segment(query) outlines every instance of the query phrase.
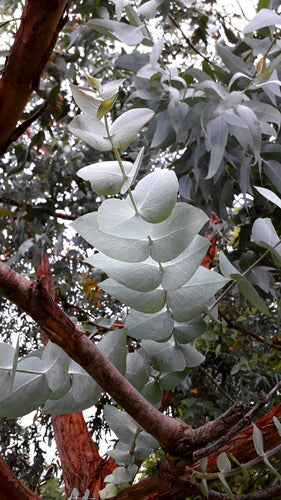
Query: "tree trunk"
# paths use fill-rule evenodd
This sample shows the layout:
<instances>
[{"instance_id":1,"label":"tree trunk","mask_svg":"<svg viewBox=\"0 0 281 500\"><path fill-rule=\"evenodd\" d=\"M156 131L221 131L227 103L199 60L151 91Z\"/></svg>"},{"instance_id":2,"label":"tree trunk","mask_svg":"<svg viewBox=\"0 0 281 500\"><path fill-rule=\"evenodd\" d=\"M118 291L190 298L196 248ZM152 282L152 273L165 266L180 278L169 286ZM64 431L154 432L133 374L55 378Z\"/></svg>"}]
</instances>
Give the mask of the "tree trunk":
<instances>
[{"instance_id":1,"label":"tree trunk","mask_svg":"<svg viewBox=\"0 0 281 500\"><path fill-rule=\"evenodd\" d=\"M1 132L0 143L0 155L6 152L9 145L14 139L13 134L15 131L16 126L33 91L38 88L41 74L51 54L57 39L58 34L66 22L67 18L63 18L64 10L67 4L67 0L26 0L25 7L22 14L20 26L16 34L14 43L11 49L4 68L0 82L0 128Z\"/></svg>"}]
</instances>

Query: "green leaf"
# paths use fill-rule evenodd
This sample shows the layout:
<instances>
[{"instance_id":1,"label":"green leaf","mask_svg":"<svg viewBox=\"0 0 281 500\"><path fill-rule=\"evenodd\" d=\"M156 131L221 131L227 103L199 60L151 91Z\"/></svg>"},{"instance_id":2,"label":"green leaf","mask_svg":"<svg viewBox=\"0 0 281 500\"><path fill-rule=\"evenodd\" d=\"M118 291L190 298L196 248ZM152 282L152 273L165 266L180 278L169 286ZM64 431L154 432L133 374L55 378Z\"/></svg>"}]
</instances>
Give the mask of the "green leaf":
<instances>
[{"instance_id":1,"label":"green leaf","mask_svg":"<svg viewBox=\"0 0 281 500\"><path fill-rule=\"evenodd\" d=\"M161 389L166 390L171 390L175 388L179 383L185 379L187 374L187 370L185 368L183 371L179 372L173 372L162 374L159 380L159 382Z\"/></svg>"},{"instance_id":2,"label":"green leaf","mask_svg":"<svg viewBox=\"0 0 281 500\"><path fill-rule=\"evenodd\" d=\"M124 79L115 79L117 80L112 80L103 84L101 90L101 94L103 99L106 100L110 99L110 98L115 96L118 92L120 87L123 83L126 80Z\"/></svg>"},{"instance_id":3,"label":"green leaf","mask_svg":"<svg viewBox=\"0 0 281 500\"><path fill-rule=\"evenodd\" d=\"M193 340L204 333L207 327L206 323L201 319L196 318L186 323L182 323L176 322L174 324L173 334L176 341L182 344L185 344Z\"/></svg>"},{"instance_id":4,"label":"green leaf","mask_svg":"<svg viewBox=\"0 0 281 500\"><path fill-rule=\"evenodd\" d=\"M126 334L123 328L118 330L114 330L107 333L97 345L97 347L106 358L123 374L125 373L126 369Z\"/></svg>"},{"instance_id":5,"label":"green leaf","mask_svg":"<svg viewBox=\"0 0 281 500\"><path fill-rule=\"evenodd\" d=\"M132 142L135 138L138 133L147 122L151 119L154 114L154 112L148 108L136 108L125 112L121 115L110 125L109 129L110 135L112 142L113 147L117 149L123 148Z\"/></svg>"},{"instance_id":6,"label":"green leaf","mask_svg":"<svg viewBox=\"0 0 281 500\"><path fill-rule=\"evenodd\" d=\"M224 476L220 471L218 474L218 476L219 478L222 483L224 489L227 495L230 500L235 500L235 497L232 492Z\"/></svg>"},{"instance_id":7,"label":"green leaf","mask_svg":"<svg viewBox=\"0 0 281 500\"><path fill-rule=\"evenodd\" d=\"M134 452L135 456L138 460L143 460L149 456L152 452L154 449L159 448L159 444L157 440L150 434L149 434L145 431L142 430L138 435L136 440L136 444Z\"/></svg>"},{"instance_id":8,"label":"green leaf","mask_svg":"<svg viewBox=\"0 0 281 500\"><path fill-rule=\"evenodd\" d=\"M11 385L13 382L11 374L16 356L16 352L12 345L5 343L0 343L0 398L5 395L7 391L11 390ZM16 369L16 364L15 367Z\"/></svg>"},{"instance_id":9,"label":"green leaf","mask_svg":"<svg viewBox=\"0 0 281 500\"><path fill-rule=\"evenodd\" d=\"M219 261L220 269L222 273L225 277L229 278L231 274L235 273L240 274L238 270L233 266L229 260L225 255L223 251L221 250L219 254Z\"/></svg>"},{"instance_id":10,"label":"green leaf","mask_svg":"<svg viewBox=\"0 0 281 500\"><path fill-rule=\"evenodd\" d=\"M91 264L97 268L103 270L107 275L123 285L134 290L146 292L153 290L158 287L161 282L161 272L158 263L149 259L140 263L124 263L110 258L100 253L91 256Z\"/></svg>"},{"instance_id":11,"label":"green leaf","mask_svg":"<svg viewBox=\"0 0 281 500\"><path fill-rule=\"evenodd\" d=\"M132 193L138 210L141 216L147 221L151 223L158 223L164 221L171 214L176 202L178 190L178 181L174 172L167 170L156 170L142 179L137 185L135 189Z\"/></svg>"},{"instance_id":12,"label":"green leaf","mask_svg":"<svg viewBox=\"0 0 281 500\"><path fill-rule=\"evenodd\" d=\"M11 418L18 417L28 414L46 401L50 392L45 376L43 374L43 369L41 360L36 355L19 361L17 368L17 370L23 370L31 373L26 373L17 371L14 382L12 392L11 392L4 396L0 396L0 417L7 417Z\"/></svg>"},{"instance_id":13,"label":"green leaf","mask_svg":"<svg viewBox=\"0 0 281 500\"><path fill-rule=\"evenodd\" d=\"M260 457L264 457L265 453L264 454L263 438L261 430L253 423L253 439L254 445L256 452Z\"/></svg>"},{"instance_id":14,"label":"green leaf","mask_svg":"<svg viewBox=\"0 0 281 500\"><path fill-rule=\"evenodd\" d=\"M256 186L254 186L257 191L263 196L276 205L280 208L281 208L281 198L276 195L275 193L270 190L269 189Z\"/></svg>"},{"instance_id":15,"label":"green leaf","mask_svg":"<svg viewBox=\"0 0 281 500\"><path fill-rule=\"evenodd\" d=\"M269 248L276 257L281 261L281 242L271 221L269 218L258 218L254 223L252 229L252 237L255 243L264 248Z\"/></svg>"},{"instance_id":16,"label":"green leaf","mask_svg":"<svg viewBox=\"0 0 281 500\"><path fill-rule=\"evenodd\" d=\"M189 281L181 288L167 293L167 304L172 311L172 314L175 320L181 322L188 321L192 319L202 312L210 300L229 280L214 272L212 272L201 266L199 268Z\"/></svg>"},{"instance_id":17,"label":"green leaf","mask_svg":"<svg viewBox=\"0 0 281 500\"><path fill-rule=\"evenodd\" d=\"M96 119L98 110L102 102L102 100L93 89L89 88L82 87L80 86L70 85L72 93L76 103L83 113L87 116L91 118Z\"/></svg>"},{"instance_id":18,"label":"green leaf","mask_svg":"<svg viewBox=\"0 0 281 500\"><path fill-rule=\"evenodd\" d=\"M91 86L92 88L96 90L100 90L101 86L101 81L98 79L91 76L86 76L88 82Z\"/></svg>"},{"instance_id":19,"label":"green leaf","mask_svg":"<svg viewBox=\"0 0 281 500\"><path fill-rule=\"evenodd\" d=\"M151 246L151 255L154 260L162 262L166 262L175 258L184 251L201 229L208 219L204 212L188 204L179 202L175 206L170 216L164 221L156 225L152 225L150 235L152 241Z\"/></svg>"},{"instance_id":20,"label":"green leaf","mask_svg":"<svg viewBox=\"0 0 281 500\"><path fill-rule=\"evenodd\" d=\"M118 40L128 45L136 45L142 42L143 39L142 26L138 27L132 26L126 23L115 21L107 19L93 19L88 22L88 25L92 27L97 31L105 35Z\"/></svg>"},{"instance_id":21,"label":"green leaf","mask_svg":"<svg viewBox=\"0 0 281 500\"><path fill-rule=\"evenodd\" d=\"M51 391L56 391L62 387L65 381L68 374L69 360L68 356L60 347L53 343L49 340L43 351L41 358L45 375L47 379L48 385Z\"/></svg>"},{"instance_id":22,"label":"green leaf","mask_svg":"<svg viewBox=\"0 0 281 500\"><path fill-rule=\"evenodd\" d=\"M171 316L167 310L162 310L154 314L146 314L136 311L132 310L127 317L125 321L125 325L128 330L128 335L134 338L139 339L149 339L159 341L167 340L171 335L173 328L174 322Z\"/></svg>"},{"instance_id":23,"label":"green leaf","mask_svg":"<svg viewBox=\"0 0 281 500\"><path fill-rule=\"evenodd\" d=\"M0 217L12 216L13 214L14 213L10 210L3 207L0 207Z\"/></svg>"},{"instance_id":24,"label":"green leaf","mask_svg":"<svg viewBox=\"0 0 281 500\"><path fill-rule=\"evenodd\" d=\"M141 240L126 238L114 237L114 241L111 235L105 233L100 230L97 223L97 213L89 213L75 220L71 225L86 241L111 258L128 262L138 262L146 260L149 256L150 247L148 239ZM91 264L91 256L85 261Z\"/></svg>"},{"instance_id":25,"label":"green leaf","mask_svg":"<svg viewBox=\"0 0 281 500\"><path fill-rule=\"evenodd\" d=\"M150 371L150 367L145 355L137 351L132 353L128 353L126 360L126 372L125 376L130 383L140 392L149 379Z\"/></svg>"},{"instance_id":26,"label":"green leaf","mask_svg":"<svg viewBox=\"0 0 281 500\"><path fill-rule=\"evenodd\" d=\"M105 161L86 166L77 171L77 175L85 180L90 181L92 189L98 194L107 195L111 195L119 193L124 182L124 178L119 165L117 161ZM124 169L127 175L132 169L134 165L130 162L123 162Z\"/></svg>"},{"instance_id":27,"label":"green leaf","mask_svg":"<svg viewBox=\"0 0 281 500\"><path fill-rule=\"evenodd\" d=\"M97 220L99 228L104 232L113 236L118 236L139 239L147 237L150 231L150 225L138 215L136 213L134 208L128 200L112 199L112 198L104 201L99 208L97 215Z\"/></svg>"},{"instance_id":28,"label":"green leaf","mask_svg":"<svg viewBox=\"0 0 281 500\"><path fill-rule=\"evenodd\" d=\"M204 477L201 481L200 487L203 494L207 499L209 497L207 481Z\"/></svg>"},{"instance_id":29,"label":"green leaf","mask_svg":"<svg viewBox=\"0 0 281 500\"><path fill-rule=\"evenodd\" d=\"M277 417L274 416L273 419L274 423L276 427L280 437L281 437L281 424L279 420L278 421Z\"/></svg>"},{"instance_id":30,"label":"green leaf","mask_svg":"<svg viewBox=\"0 0 281 500\"><path fill-rule=\"evenodd\" d=\"M231 464L231 463L226 453L224 452L223 452L218 456L217 461L217 466L220 472L225 473L230 471L232 467Z\"/></svg>"},{"instance_id":31,"label":"green leaf","mask_svg":"<svg viewBox=\"0 0 281 500\"><path fill-rule=\"evenodd\" d=\"M261 9L256 15L248 24L243 30L243 33L249 33L268 26L281 25L281 16L277 14L271 10L267 9Z\"/></svg>"},{"instance_id":32,"label":"green leaf","mask_svg":"<svg viewBox=\"0 0 281 500\"><path fill-rule=\"evenodd\" d=\"M63 397L57 400L49 399L45 402L42 411L45 414L52 414L59 415L78 412L82 411L96 404L100 396L101 389L91 378L92 382L92 399L88 399L81 402L74 399L73 391L72 387ZM77 381L79 376L77 371ZM81 376L79 381L83 380ZM77 397L78 386L77 388L76 395Z\"/></svg>"},{"instance_id":33,"label":"green leaf","mask_svg":"<svg viewBox=\"0 0 281 500\"><path fill-rule=\"evenodd\" d=\"M238 114L244 121L246 123L251 136L252 142L252 148L255 155L255 161L258 161L261 149L261 131L260 124L255 113L251 109L246 106L240 104L235 108Z\"/></svg>"},{"instance_id":34,"label":"green leaf","mask_svg":"<svg viewBox=\"0 0 281 500\"><path fill-rule=\"evenodd\" d=\"M154 379L150 379L145 385L141 392L144 397L156 408L159 408L161 403L162 397L162 392L158 381Z\"/></svg>"},{"instance_id":35,"label":"green leaf","mask_svg":"<svg viewBox=\"0 0 281 500\"><path fill-rule=\"evenodd\" d=\"M191 345L189 344L185 344L187 345L183 345L179 346L180 349L184 356L186 363L186 367L190 368L198 366L204 362L205 360L205 356L203 355L196 349Z\"/></svg>"},{"instance_id":36,"label":"green leaf","mask_svg":"<svg viewBox=\"0 0 281 500\"><path fill-rule=\"evenodd\" d=\"M82 115L75 116L68 126L69 130L80 139L87 143L90 146L99 151L108 151L112 150L112 142L108 139L105 126L100 120L94 119L82 114Z\"/></svg>"},{"instance_id":37,"label":"green leaf","mask_svg":"<svg viewBox=\"0 0 281 500\"><path fill-rule=\"evenodd\" d=\"M97 113L97 118L99 119L101 118L109 112L115 102L116 98L116 95L113 96L103 101L102 102L99 107Z\"/></svg>"},{"instance_id":38,"label":"green leaf","mask_svg":"<svg viewBox=\"0 0 281 500\"><path fill-rule=\"evenodd\" d=\"M109 482L109 481L119 485L119 484L131 482L133 480L138 468L134 463L133 465L126 467L118 467L114 469L113 473L105 477L105 482ZM110 489L110 497L108 493L106 498L110 498L118 493L118 489L114 495L113 492L115 491L113 488L112 493ZM111 485L107 485L106 488L109 486L113 486Z\"/></svg>"},{"instance_id":39,"label":"green leaf","mask_svg":"<svg viewBox=\"0 0 281 500\"><path fill-rule=\"evenodd\" d=\"M181 349L182 346L175 345L174 340L170 339L169 341L161 343L150 340L143 340L142 345L143 348L149 357L153 367L157 370L167 372L182 371L186 367L186 363L185 356Z\"/></svg>"},{"instance_id":40,"label":"green leaf","mask_svg":"<svg viewBox=\"0 0 281 500\"><path fill-rule=\"evenodd\" d=\"M249 302L262 312L265 314L268 314L268 310L263 301L263 300L258 293L251 283L243 276L240 274L235 274L233 273L229 276L237 282L240 291L249 301Z\"/></svg>"},{"instance_id":41,"label":"green leaf","mask_svg":"<svg viewBox=\"0 0 281 500\"><path fill-rule=\"evenodd\" d=\"M118 299L121 302L139 311L147 313L153 313L158 311L164 307L165 301L165 292L162 288L158 288L152 291L148 292L139 292L125 287L114 280L110 278L101 283L100 287L102 290Z\"/></svg>"},{"instance_id":42,"label":"green leaf","mask_svg":"<svg viewBox=\"0 0 281 500\"><path fill-rule=\"evenodd\" d=\"M10 373L10 390L12 391L14 380L15 378L18 361L19 353L19 335L18 337L16 347L14 353L13 364L12 369Z\"/></svg>"},{"instance_id":43,"label":"green leaf","mask_svg":"<svg viewBox=\"0 0 281 500\"><path fill-rule=\"evenodd\" d=\"M209 457L202 457L204 458L200 459L200 467L202 471L202 472L206 473L207 472L208 458Z\"/></svg>"},{"instance_id":44,"label":"green leaf","mask_svg":"<svg viewBox=\"0 0 281 500\"><path fill-rule=\"evenodd\" d=\"M208 172L206 179L212 178L217 172L223 159L228 137L228 127L222 115L220 115L207 123L206 131L207 137L207 148L210 152L210 160Z\"/></svg>"},{"instance_id":45,"label":"green leaf","mask_svg":"<svg viewBox=\"0 0 281 500\"><path fill-rule=\"evenodd\" d=\"M111 429L122 442L127 444L131 444L135 437L136 432L138 428L137 423L124 411L118 410L115 406L106 405L104 408L104 412L105 418L107 422Z\"/></svg>"},{"instance_id":46,"label":"green leaf","mask_svg":"<svg viewBox=\"0 0 281 500\"><path fill-rule=\"evenodd\" d=\"M125 180L123 184L120 192L121 194L125 194L134 182L137 176L140 167L142 162L144 151L144 147L142 147L138 154L133 166L132 170L127 174L127 178Z\"/></svg>"},{"instance_id":47,"label":"green leaf","mask_svg":"<svg viewBox=\"0 0 281 500\"><path fill-rule=\"evenodd\" d=\"M189 280L199 267L211 243L205 238L197 234L188 247L179 255L174 259L162 264L162 285L165 290L173 290L180 287Z\"/></svg>"},{"instance_id":48,"label":"green leaf","mask_svg":"<svg viewBox=\"0 0 281 500\"><path fill-rule=\"evenodd\" d=\"M65 403L66 409L70 407L73 403L74 411L78 411L76 403L78 404L78 408L83 409L88 408L88 402L91 401L91 405L95 404L98 400L100 396L101 392L101 388L86 371L85 369L73 360L70 360L69 372L71 375L71 379L72 385L71 394L69 392L63 399ZM62 400L59 400L56 405L57 409L62 401ZM67 410L62 409L63 413L67 413ZM72 403L69 399L72 395ZM67 406L66 402L67 398L69 400Z\"/></svg>"},{"instance_id":49,"label":"green leaf","mask_svg":"<svg viewBox=\"0 0 281 500\"><path fill-rule=\"evenodd\" d=\"M132 464L135 457L134 455L130 454L130 450L128 449L128 445L125 444L120 441L115 445L114 449L107 450L107 454L114 458L114 459L118 465L123 465L127 466Z\"/></svg>"}]
</instances>

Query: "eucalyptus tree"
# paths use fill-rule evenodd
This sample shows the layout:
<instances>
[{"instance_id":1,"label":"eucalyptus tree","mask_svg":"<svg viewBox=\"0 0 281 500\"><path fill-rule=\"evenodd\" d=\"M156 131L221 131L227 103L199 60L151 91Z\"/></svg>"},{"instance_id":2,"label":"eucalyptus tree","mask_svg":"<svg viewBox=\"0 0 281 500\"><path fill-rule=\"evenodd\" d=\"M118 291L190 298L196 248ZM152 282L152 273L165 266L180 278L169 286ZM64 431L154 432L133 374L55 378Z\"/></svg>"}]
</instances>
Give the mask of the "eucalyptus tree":
<instances>
[{"instance_id":1,"label":"eucalyptus tree","mask_svg":"<svg viewBox=\"0 0 281 500\"><path fill-rule=\"evenodd\" d=\"M3 454L13 466L13 447L24 446L23 464L28 462L27 431L18 439L4 431L13 428L5 418L17 418L39 408L44 431L50 435L50 416L60 456L67 497L100 498L212 498L259 498L254 491L263 488L263 498L275 498L281 493L279 467L275 454L280 448L279 357L280 245L281 172L280 163L280 18L277 2L259 2L256 15L240 32L231 25L231 17L218 9L215 2L123 1L41 4L28 0L15 39L4 66L0 86L0 106L2 169L0 214L2 251L0 278L3 318L0 349L0 415L3 421ZM28 477L17 463L12 467L34 492L17 480L1 461L2 498L37 498L42 467L37 459ZM95 406L97 412L88 425L97 440L110 427L117 439L106 460L100 457L80 411ZM2 5L3 29L7 46L18 15L17 4L6 2ZM60 494L49 481L40 489L45 498ZM263 407L270 404L264 415L248 428ZM37 442L36 459L43 455Z\"/></svg>"}]
</instances>

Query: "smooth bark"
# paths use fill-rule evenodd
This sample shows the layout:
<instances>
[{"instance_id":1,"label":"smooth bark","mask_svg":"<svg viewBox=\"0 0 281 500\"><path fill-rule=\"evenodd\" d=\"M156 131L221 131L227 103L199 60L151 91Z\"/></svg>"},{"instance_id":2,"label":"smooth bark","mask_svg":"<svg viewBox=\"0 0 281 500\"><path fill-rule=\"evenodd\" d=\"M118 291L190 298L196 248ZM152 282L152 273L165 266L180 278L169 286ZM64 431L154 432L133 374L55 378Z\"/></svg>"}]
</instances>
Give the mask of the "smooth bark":
<instances>
[{"instance_id":1,"label":"smooth bark","mask_svg":"<svg viewBox=\"0 0 281 500\"><path fill-rule=\"evenodd\" d=\"M25 486L11 471L5 463L3 459L0 456L0 500L39 500L39 497Z\"/></svg>"},{"instance_id":2,"label":"smooth bark","mask_svg":"<svg viewBox=\"0 0 281 500\"><path fill-rule=\"evenodd\" d=\"M32 92L39 87L40 77L43 70L50 57L56 42L59 33L67 20L67 17L63 17L64 10L67 4L67 0L26 0L25 7L22 14L20 26L16 34L14 43L7 58L0 82L0 128L1 132L0 143L0 155L6 152L9 145L17 135L16 130L17 122L20 120L25 107L31 96Z\"/></svg>"}]
</instances>

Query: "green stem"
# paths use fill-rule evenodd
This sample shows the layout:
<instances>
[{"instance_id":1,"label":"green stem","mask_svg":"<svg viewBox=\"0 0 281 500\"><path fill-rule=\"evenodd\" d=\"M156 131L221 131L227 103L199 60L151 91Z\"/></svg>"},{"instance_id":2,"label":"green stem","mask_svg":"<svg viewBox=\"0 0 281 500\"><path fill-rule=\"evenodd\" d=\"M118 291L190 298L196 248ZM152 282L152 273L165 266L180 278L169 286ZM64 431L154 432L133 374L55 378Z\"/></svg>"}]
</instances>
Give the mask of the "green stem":
<instances>
[{"instance_id":1,"label":"green stem","mask_svg":"<svg viewBox=\"0 0 281 500\"><path fill-rule=\"evenodd\" d=\"M43 375L43 372L33 371L30 370L16 369L16 372L23 373L34 374ZM11 368L5 367L0 367L0 371L7 371L7 372L11 371Z\"/></svg>"},{"instance_id":2,"label":"green stem","mask_svg":"<svg viewBox=\"0 0 281 500\"><path fill-rule=\"evenodd\" d=\"M111 135L110 134L107 116L104 116L105 122L105 126L108 138L111 142L112 146L112 149L117 160L124 179L124 180L127 178L123 164L118 149L114 148L112 141ZM137 215L139 215L139 213L134 199L132 193L131 189L129 187L128 192L128 194L130 198L132 204Z\"/></svg>"},{"instance_id":3,"label":"green stem","mask_svg":"<svg viewBox=\"0 0 281 500\"><path fill-rule=\"evenodd\" d=\"M116 148L113 148L113 151L118 162L122 173L125 181L126 178L126 174L124 168L119 152ZM128 192L128 194L130 198L132 204L137 215L140 215L135 202L131 189L129 187Z\"/></svg>"}]
</instances>

